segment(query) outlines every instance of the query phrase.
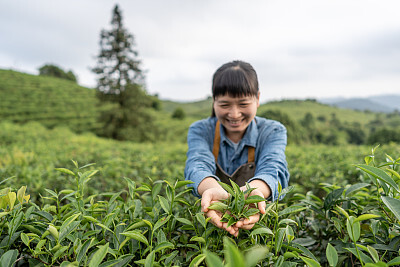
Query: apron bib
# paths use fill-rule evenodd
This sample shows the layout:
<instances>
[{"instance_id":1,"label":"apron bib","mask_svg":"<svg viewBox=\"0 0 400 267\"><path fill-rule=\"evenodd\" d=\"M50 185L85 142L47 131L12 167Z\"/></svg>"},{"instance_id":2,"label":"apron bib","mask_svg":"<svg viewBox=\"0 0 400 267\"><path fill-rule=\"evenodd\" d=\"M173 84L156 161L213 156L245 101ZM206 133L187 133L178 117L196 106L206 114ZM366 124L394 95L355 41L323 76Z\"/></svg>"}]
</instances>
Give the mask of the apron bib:
<instances>
[{"instance_id":1,"label":"apron bib","mask_svg":"<svg viewBox=\"0 0 400 267\"><path fill-rule=\"evenodd\" d=\"M254 176L255 172L255 148L250 146L248 148L248 162L240 166L236 169L232 175L227 174L221 167L218 163L218 159L220 144L220 122L221 121L217 120L215 131L213 147L213 154L215 158L216 166L216 176L223 182L231 186L229 179L230 179L240 186L244 186L247 181Z\"/></svg>"}]
</instances>

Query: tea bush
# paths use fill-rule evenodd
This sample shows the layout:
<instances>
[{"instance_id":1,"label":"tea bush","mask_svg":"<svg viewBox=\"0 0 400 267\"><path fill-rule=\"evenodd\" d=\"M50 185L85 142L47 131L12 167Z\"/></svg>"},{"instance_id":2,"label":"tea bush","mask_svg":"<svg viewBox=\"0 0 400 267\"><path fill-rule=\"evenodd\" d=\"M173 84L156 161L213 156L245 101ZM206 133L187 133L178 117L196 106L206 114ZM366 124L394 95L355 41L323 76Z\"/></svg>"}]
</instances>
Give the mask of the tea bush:
<instances>
[{"instance_id":1,"label":"tea bush","mask_svg":"<svg viewBox=\"0 0 400 267\"><path fill-rule=\"evenodd\" d=\"M57 168L60 174L69 176L75 186L60 191L47 189L38 202L31 201L25 186L18 188L5 187L3 180L0 195L0 266L23 266L27 264L34 266L225 266L389 266L400 265L399 251L400 247L400 189L399 158L395 159L387 154L384 162L378 162L374 148L364 159L365 164L356 164L352 168L360 170L359 180L352 184L338 185L327 183L321 184L321 189L326 193L320 197L311 192L299 193L291 186L279 191L286 196L283 200L267 204L267 211L252 230L241 230L237 239L212 225L200 210L199 202L186 187L187 181L154 180L149 178L143 182L137 183L129 178L123 178L128 189L113 193L87 194L88 181L97 179L98 173L91 164L81 167L73 160L73 168ZM235 188L226 189L234 192Z\"/></svg>"}]
</instances>

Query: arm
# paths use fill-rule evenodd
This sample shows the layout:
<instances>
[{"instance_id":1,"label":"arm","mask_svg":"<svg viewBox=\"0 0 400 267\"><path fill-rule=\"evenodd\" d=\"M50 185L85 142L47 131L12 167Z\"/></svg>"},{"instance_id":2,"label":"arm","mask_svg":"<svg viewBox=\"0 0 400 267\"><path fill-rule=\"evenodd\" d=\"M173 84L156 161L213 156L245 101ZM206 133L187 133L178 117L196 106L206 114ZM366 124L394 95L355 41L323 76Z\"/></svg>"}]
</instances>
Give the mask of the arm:
<instances>
[{"instance_id":1,"label":"arm","mask_svg":"<svg viewBox=\"0 0 400 267\"><path fill-rule=\"evenodd\" d=\"M287 140L286 129L282 124L275 122L273 125L260 131L260 140L258 147L255 176L249 180L249 183L259 180L264 182L270 188L270 194L265 191L265 198L269 197L273 201L277 200L278 196L278 184L280 183L283 189L288 186L289 174L286 160L285 151Z\"/></svg>"}]
</instances>

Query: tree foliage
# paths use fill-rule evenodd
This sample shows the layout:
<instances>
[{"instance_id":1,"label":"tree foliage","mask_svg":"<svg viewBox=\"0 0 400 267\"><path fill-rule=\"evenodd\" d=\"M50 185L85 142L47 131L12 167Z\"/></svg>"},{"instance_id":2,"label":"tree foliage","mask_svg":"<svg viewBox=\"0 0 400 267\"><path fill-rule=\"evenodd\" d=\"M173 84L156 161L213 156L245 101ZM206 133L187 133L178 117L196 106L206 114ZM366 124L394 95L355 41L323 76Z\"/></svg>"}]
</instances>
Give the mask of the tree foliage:
<instances>
[{"instance_id":1,"label":"tree foliage","mask_svg":"<svg viewBox=\"0 0 400 267\"><path fill-rule=\"evenodd\" d=\"M69 80L75 82L77 82L77 79L75 74L70 70L67 72L66 72L61 68L55 65L51 64L46 64L39 68L39 75L45 76L49 76L64 79Z\"/></svg>"},{"instance_id":2,"label":"tree foliage","mask_svg":"<svg viewBox=\"0 0 400 267\"><path fill-rule=\"evenodd\" d=\"M122 15L118 5L115 5L112 13L111 30L102 30L100 37L100 52L97 58L97 66L91 70L98 75L98 96L101 101L105 102L112 103L113 107L102 113L99 120L105 124L100 134L104 136L120 140L125 140L146 141L152 139L150 132L154 131L153 118L150 109L156 109L154 97L147 94L145 88L145 79L144 72L141 68L141 62L138 58L138 53L134 48L135 44L134 37L123 25Z\"/></svg>"}]
</instances>

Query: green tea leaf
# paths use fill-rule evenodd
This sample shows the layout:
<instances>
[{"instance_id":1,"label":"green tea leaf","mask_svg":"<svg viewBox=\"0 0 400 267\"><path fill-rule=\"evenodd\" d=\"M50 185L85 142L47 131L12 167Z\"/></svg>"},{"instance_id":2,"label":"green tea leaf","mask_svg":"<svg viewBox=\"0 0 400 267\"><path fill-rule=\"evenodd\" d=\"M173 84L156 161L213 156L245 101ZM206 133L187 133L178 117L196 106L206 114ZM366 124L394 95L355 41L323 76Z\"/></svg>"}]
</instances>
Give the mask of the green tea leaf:
<instances>
[{"instance_id":1,"label":"green tea leaf","mask_svg":"<svg viewBox=\"0 0 400 267\"><path fill-rule=\"evenodd\" d=\"M373 260L368 256L366 254L359 250L358 252L360 256L362 261L365 263L373 263ZM358 259L359 259L357 252L358 251L354 248L343 248L349 251Z\"/></svg>"},{"instance_id":2,"label":"green tea leaf","mask_svg":"<svg viewBox=\"0 0 400 267\"><path fill-rule=\"evenodd\" d=\"M229 206L221 202L218 201L213 203L207 208L209 209L216 210L222 212L224 212L228 207Z\"/></svg>"},{"instance_id":3,"label":"green tea leaf","mask_svg":"<svg viewBox=\"0 0 400 267\"><path fill-rule=\"evenodd\" d=\"M205 251L204 253L206 256L206 258L205 258L207 266L212 267L224 267L222 260L215 254L214 253L209 251Z\"/></svg>"},{"instance_id":4,"label":"green tea leaf","mask_svg":"<svg viewBox=\"0 0 400 267\"><path fill-rule=\"evenodd\" d=\"M134 230L135 231L124 232L120 234L123 235L131 239L134 239L147 245L149 245L148 241L144 235L139 232Z\"/></svg>"},{"instance_id":5,"label":"green tea leaf","mask_svg":"<svg viewBox=\"0 0 400 267\"><path fill-rule=\"evenodd\" d=\"M324 209L327 210L331 208L341 196L344 190L344 188L339 188L334 190L327 195L324 201Z\"/></svg>"},{"instance_id":6,"label":"green tea leaf","mask_svg":"<svg viewBox=\"0 0 400 267\"><path fill-rule=\"evenodd\" d=\"M261 202L266 200L262 197L258 195L255 195L247 197L246 201L245 199L245 204L247 204L256 203Z\"/></svg>"},{"instance_id":7,"label":"green tea leaf","mask_svg":"<svg viewBox=\"0 0 400 267\"><path fill-rule=\"evenodd\" d=\"M246 265L243 256L237 247L229 238L225 237L223 241L224 245L224 249L225 259L227 263L230 267L242 267Z\"/></svg>"},{"instance_id":8,"label":"green tea leaf","mask_svg":"<svg viewBox=\"0 0 400 267\"><path fill-rule=\"evenodd\" d=\"M230 195L234 196L235 194L232 188L228 185L222 182L218 182L220 186L224 188L223 189L227 191Z\"/></svg>"},{"instance_id":9,"label":"green tea leaf","mask_svg":"<svg viewBox=\"0 0 400 267\"><path fill-rule=\"evenodd\" d=\"M285 236L286 230L283 228L282 228L278 229L278 230L275 242L275 252L278 253L281 249L283 241Z\"/></svg>"},{"instance_id":10,"label":"green tea leaf","mask_svg":"<svg viewBox=\"0 0 400 267\"><path fill-rule=\"evenodd\" d=\"M372 219L376 218L381 217L381 216L373 214L365 214L361 215L354 220L354 222L365 220Z\"/></svg>"},{"instance_id":11,"label":"green tea leaf","mask_svg":"<svg viewBox=\"0 0 400 267\"><path fill-rule=\"evenodd\" d=\"M178 181L176 184L175 188L179 188L186 185L194 183L192 181L186 180L184 181Z\"/></svg>"},{"instance_id":12,"label":"green tea leaf","mask_svg":"<svg viewBox=\"0 0 400 267\"><path fill-rule=\"evenodd\" d=\"M376 264L377 262L378 264L379 258L379 256L377 251L372 247L368 245L367 247L368 251L372 257Z\"/></svg>"},{"instance_id":13,"label":"green tea leaf","mask_svg":"<svg viewBox=\"0 0 400 267\"><path fill-rule=\"evenodd\" d=\"M168 215L167 217L160 218L156 223L154 226L153 231L154 232L159 228L164 225L164 224L168 222L172 215Z\"/></svg>"},{"instance_id":14,"label":"green tea leaf","mask_svg":"<svg viewBox=\"0 0 400 267\"><path fill-rule=\"evenodd\" d=\"M381 196L381 198L384 203L392 212L396 217L399 221L400 219L400 200L385 196Z\"/></svg>"},{"instance_id":15,"label":"green tea leaf","mask_svg":"<svg viewBox=\"0 0 400 267\"><path fill-rule=\"evenodd\" d=\"M251 237L253 235L272 235L273 237L274 233L269 228L265 227L261 227L259 228L258 228L254 230L250 233Z\"/></svg>"},{"instance_id":16,"label":"green tea leaf","mask_svg":"<svg viewBox=\"0 0 400 267\"><path fill-rule=\"evenodd\" d=\"M100 246L99 246L97 251L95 253L91 259L89 263L89 267L95 267L99 266L102 261L106 255L108 250L109 244L109 243L104 244L106 245Z\"/></svg>"},{"instance_id":17,"label":"green tea leaf","mask_svg":"<svg viewBox=\"0 0 400 267\"><path fill-rule=\"evenodd\" d=\"M302 256L298 256L307 264L308 267L321 267L321 266L318 262L313 259Z\"/></svg>"},{"instance_id":18,"label":"green tea leaf","mask_svg":"<svg viewBox=\"0 0 400 267\"><path fill-rule=\"evenodd\" d=\"M202 237L195 236L191 238L190 241L193 242L199 242L205 244L206 242L204 238Z\"/></svg>"},{"instance_id":19,"label":"green tea leaf","mask_svg":"<svg viewBox=\"0 0 400 267\"><path fill-rule=\"evenodd\" d=\"M176 220L184 224L193 226L192 222L185 218L175 218Z\"/></svg>"},{"instance_id":20,"label":"green tea leaf","mask_svg":"<svg viewBox=\"0 0 400 267\"><path fill-rule=\"evenodd\" d=\"M144 263L144 267L153 267L154 262L155 258L155 251L152 251L146 258Z\"/></svg>"},{"instance_id":21,"label":"green tea leaf","mask_svg":"<svg viewBox=\"0 0 400 267\"><path fill-rule=\"evenodd\" d=\"M391 266L400 265L400 256L397 256L397 257L391 260L386 264L389 266Z\"/></svg>"},{"instance_id":22,"label":"green tea leaf","mask_svg":"<svg viewBox=\"0 0 400 267\"><path fill-rule=\"evenodd\" d=\"M278 215L279 217L290 214L298 212L306 209L306 207L302 206L292 206L288 207L278 213Z\"/></svg>"},{"instance_id":23,"label":"green tea leaf","mask_svg":"<svg viewBox=\"0 0 400 267\"><path fill-rule=\"evenodd\" d=\"M361 189L370 185L371 184L365 183L356 183L358 184L354 184L350 186L350 187L346 189L345 196L347 197L351 194Z\"/></svg>"},{"instance_id":24,"label":"green tea leaf","mask_svg":"<svg viewBox=\"0 0 400 267\"><path fill-rule=\"evenodd\" d=\"M170 204L168 200L162 196L158 196L159 198L160 204L162 208L165 212L169 214L170 212Z\"/></svg>"},{"instance_id":25,"label":"green tea leaf","mask_svg":"<svg viewBox=\"0 0 400 267\"><path fill-rule=\"evenodd\" d=\"M357 167L365 172L382 181L388 184L399 193L400 193L398 185L395 182L386 172L378 168L366 165L360 164L355 166Z\"/></svg>"},{"instance_id":26,"label":"green tea leaf","mask_svg":"<svg viewBox=\"0 0 400 267\"><path fill-rule=\"evenodd\" d=\"M203 213L197 213L195 216L198 221L203 227L204 228L206 228L206 221Z\"/></svg>"},{"instance_id":27,"label":"green tea leaf","mask_svg":"<svg viewBox=\"0 0 400 267\"><path fill-rule=\"evenodd\" d=\"M70 170L65 168L55 168L55 170L56 170L63 173L74 176L75 178L76 176L76 174Z\"/></svg>"},{"instance_id":28,"label":"green tea leaf","mask_svg":"<svg viewBox=\"0 0 400 267\"><path fill-rule=\"evenodd\" d=\"M189 266L190 267L197 267L203 262L206 257L206 255L205 254L201 254L197 256L191 261L191 262Z\"/></svg>"},{"instance_id":29,"label":"green tea leaf","mask_svg":"<svg viewBox=\"0 0 400 267\"><path fill-rule=\"evenodd\" d=\"M157 252L161 250L167 249L170 248L168 249L173 249L174 247L174 246L171 242L165 241L160 243L154 248L154 252Z\"/></svg>"},{"instance_id":30,"label":"green tea leaf","mask_svg":"<svg viewBox=\"0 0 400 267\"><path fill-rule=\"evenodd\" d=\"M326 256L330 266L336 267L338 260L338 255L336 250L329 242L326 249Z\"/></svg>"},{"instance_id":31,"label":"green tea leaf","mask_svg":"<svg viewBox=\"0 0 400 267\"><path fill-rule=\"evenodd\" d=\"M2 255L0 259L0 266L3 267L12 267L14 263L17 259L18 254L18 250L9 250Z\"/></svg>"}]
</instances>

